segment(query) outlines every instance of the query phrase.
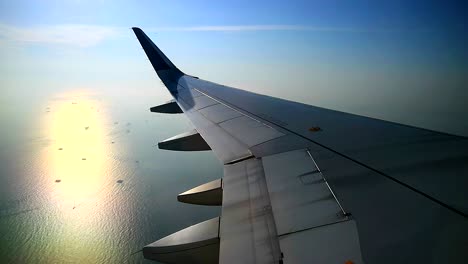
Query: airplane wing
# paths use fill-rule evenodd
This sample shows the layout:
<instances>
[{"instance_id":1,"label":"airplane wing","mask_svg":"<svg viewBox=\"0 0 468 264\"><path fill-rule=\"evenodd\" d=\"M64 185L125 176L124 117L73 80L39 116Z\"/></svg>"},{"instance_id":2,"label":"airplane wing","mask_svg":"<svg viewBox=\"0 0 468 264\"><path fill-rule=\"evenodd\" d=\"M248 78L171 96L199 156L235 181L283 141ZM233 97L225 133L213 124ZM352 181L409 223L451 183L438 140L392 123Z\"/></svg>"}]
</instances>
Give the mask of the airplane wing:
<instances>
[{"instance_id":1,"label":"airplane wing","mask_svg":"<svg viewBox=\"0 0 468 264\"><path fill-rule=\"evenodd\" d=\"M222 206L220 217L194 225L144 247L143 252L145 258L171 263L435 263L457 263L468 259L468 201L468 138L321 108L249 92L206 81L184 74L158 48L140 28L132 28L156 72L175 100L150 109L154 112L169 113L185 113L196 129L158 143L160 149L187 151L212 150L224 166L224 174L221 179L202 185L179 195L177 200L187 203Z\"/></svg>"}]
</instances>

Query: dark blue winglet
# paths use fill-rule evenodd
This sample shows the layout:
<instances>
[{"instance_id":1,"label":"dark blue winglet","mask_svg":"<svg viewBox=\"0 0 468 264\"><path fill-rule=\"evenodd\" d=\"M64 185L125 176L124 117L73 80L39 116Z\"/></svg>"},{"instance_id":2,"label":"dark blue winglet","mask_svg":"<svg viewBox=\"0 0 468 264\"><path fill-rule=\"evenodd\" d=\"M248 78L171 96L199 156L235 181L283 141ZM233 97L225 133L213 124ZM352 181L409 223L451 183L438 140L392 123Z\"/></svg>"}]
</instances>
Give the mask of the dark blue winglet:
<instances>
[{"instance_id":1,"label":"dark blue winglet","mask_svg":"<svg viewBox=\"0 0 468 264\"><path fill-rule=\"evenodd\" d=\"M136 36L144 50L147 56L156 72L163 70L167 70L172 69L178 72L182 73L164 54L152 41L141 29L137 27L132 27L133 30Z\"/></svg>"}]
</instances>

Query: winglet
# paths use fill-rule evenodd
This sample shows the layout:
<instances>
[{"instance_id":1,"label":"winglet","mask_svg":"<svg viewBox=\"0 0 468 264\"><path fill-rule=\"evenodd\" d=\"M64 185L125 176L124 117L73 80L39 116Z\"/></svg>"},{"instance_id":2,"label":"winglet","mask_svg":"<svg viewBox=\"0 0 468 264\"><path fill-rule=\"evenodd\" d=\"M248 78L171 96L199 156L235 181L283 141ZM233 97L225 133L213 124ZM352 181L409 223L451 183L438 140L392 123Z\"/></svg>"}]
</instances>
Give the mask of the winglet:
<instances>
[{"instance_id":1,"label":"winglet","mask_svg":"<svg viewBox=\"0 0 468 264\"><path fill-rule=\"evenodd\" d=\"M164 54L152 41L140 28L136 27L131 27L140 43L152 65L156 72L162 70L166 70L173 69L181 72Z\"/></svg>"}]
</instances>

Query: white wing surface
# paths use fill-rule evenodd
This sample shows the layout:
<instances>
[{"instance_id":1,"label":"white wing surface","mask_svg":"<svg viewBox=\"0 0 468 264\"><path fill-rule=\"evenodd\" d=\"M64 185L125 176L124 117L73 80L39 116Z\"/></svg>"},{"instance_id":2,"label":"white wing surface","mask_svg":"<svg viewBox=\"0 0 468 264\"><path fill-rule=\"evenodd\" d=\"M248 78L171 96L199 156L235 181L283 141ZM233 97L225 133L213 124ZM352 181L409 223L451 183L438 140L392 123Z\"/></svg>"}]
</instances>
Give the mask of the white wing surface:
<instances>
[{"instance_id":1,"label":"white wing surface","mask_svg":"<svg viewBox=\"0 0 468 264\"><path fill-rule=\"evenodd\" d=\"M178 196L180 202L222 206L221 216L187 228L146 246L143 251L146 258L171 263L435 263L459 263L467 258L468 238L468 204L467 200L468 180L468 138L461 137L307 105L252 93L202 80L185 74L173 65L140 28L133 29L152 65L175 100L151 109L155 112L183 113L189 118L196 130L160 142L159 147L163 149L187 151L212 150L224 167L224 176L219 180L195 188Z\"/></svg>"}]
</instances>

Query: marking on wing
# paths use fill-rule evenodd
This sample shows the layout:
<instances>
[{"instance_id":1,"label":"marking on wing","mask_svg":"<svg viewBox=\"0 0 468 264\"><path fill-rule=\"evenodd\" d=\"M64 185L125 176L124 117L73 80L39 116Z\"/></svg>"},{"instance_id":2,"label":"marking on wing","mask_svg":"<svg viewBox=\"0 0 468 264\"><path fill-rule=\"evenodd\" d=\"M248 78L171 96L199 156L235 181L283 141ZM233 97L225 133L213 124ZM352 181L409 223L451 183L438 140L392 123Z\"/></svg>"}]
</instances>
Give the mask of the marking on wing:
<instances>
[{"instance_id":1,"label":"marking on wing","mask_svg":"<svg viewBox=\"0 0 468 264\"><path fill-rule=\"evenodd\" d=\"M276 129L269 125L265 123L260 120L253 117L249 115L247 115L243 113L237 109L234 108L219 100L209 95L204 92L197 89L198 88L192 88L210 98L215 101L235 111L240 113L245 116L249 117L249 118L254 120L272 129Z\"/></svg>"},{"instance_id":2,"label":"marking on wing","mask_svg":"<svg viewBox=\"0 0 468 264\"><path fill-rule=\"evenodd\" d=\"M318 132L323 130L319 127L317 126L316 126L312 127L311 126L308 130L311 132Z\"/></svg>"},{"instance_id":3,"label":"marking on wing","mask_svg":"<svg viewBox=\"0 0 468 264\"><path fill-rule=\"evenodd\" d=\"M237 111L236 111L221 104L217 104L206 108L202 109L199 110L200 113L208 119L215 123L220 124L218 123L224 122L231 119L242 116L242 114Z\"/></svg>"},{"instance_id":4,"label":"marking on wing","mask_svg":"<svg viewBox=\"0 0 468 264\"><path fill-rule=\"evenodd\" d=\"M215 123L232 136L251 147L268 141L286 135L269 125L261 121L243 113L219 100L210 96L203 92L198 90L201 93L207 98L211 99L214 103L202 109L198 109L199 112L209 120Z\"/></svg>"},{"instance_id":5,"label":"marking on wing","mask_svg":"<svg viewBox=\"0 0 468 264\"><path fill-rule=\"evenodd\" d=\"M245 143L249 146L253 146L278 137L284 136L285 135L272 128L263 125L263 124L244 115L221 123L218 125L221 127L233 136Z\"/></svg>"}]
</instances>

